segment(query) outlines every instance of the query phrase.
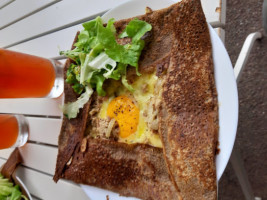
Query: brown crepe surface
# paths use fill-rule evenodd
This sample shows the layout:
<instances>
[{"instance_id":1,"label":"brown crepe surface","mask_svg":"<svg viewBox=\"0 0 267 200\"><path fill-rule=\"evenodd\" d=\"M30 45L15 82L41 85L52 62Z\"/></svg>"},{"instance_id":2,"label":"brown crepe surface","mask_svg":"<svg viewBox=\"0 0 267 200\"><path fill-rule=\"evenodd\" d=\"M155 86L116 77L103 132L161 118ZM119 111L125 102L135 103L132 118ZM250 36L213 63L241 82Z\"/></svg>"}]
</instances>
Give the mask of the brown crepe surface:
<instances>
[{"instance_id":1,"label":"brown crepe surface","mask_svg":"<svg viewBox=\"0 0 267 200\"><path fill-rule=\"evenodd\" d=\"M187 1L186 6L180 7L176 10L179 14L173 22L173 31L175 34L170 61L163 85L162 103L159 109L161 139L162 139L165 158L171 176L175 184L183 199L216 199L216 177L215 152L218 135L218 118L217 97L214 79L210 37L208 29L203 12L200 12L201 6L200 1Z\"/></svg>"},{"instance_id":2,"label":"brown crepe surface","mask_svg":"<svg viewBox=\"0 0 267 200\"><path fill-rule=\"evenodd\" d=\"M61 178L69 179L77 183L87 184L114 191L126 196L132 196L144 199L217 199L215 159L215 146L217 141L218 123L217 98L214 80L210 36L201 5L199 0L185 0L180 3L175 4L168 8L137 17L151 24L153 28L144 38L146 45L142 53L139 63L139 69L141 73L150 73L156 71L162 84L160 89L157 93L161 102L157 108L159 112L159 131L163 144L163 150L143 144L130 145L105 139L94 139L84 136L90 108L90 102L81 110L77 118L69 120L64 117L61 132L59 138L59 150L54 180L57 181ZM69 85L65 83L65 103L75 101L77 97ZM115 23L118 32L122 31L131 19L125 19ZM65 66L65 72L70 64L69 59Z\"/></svg>"}]
</instances>

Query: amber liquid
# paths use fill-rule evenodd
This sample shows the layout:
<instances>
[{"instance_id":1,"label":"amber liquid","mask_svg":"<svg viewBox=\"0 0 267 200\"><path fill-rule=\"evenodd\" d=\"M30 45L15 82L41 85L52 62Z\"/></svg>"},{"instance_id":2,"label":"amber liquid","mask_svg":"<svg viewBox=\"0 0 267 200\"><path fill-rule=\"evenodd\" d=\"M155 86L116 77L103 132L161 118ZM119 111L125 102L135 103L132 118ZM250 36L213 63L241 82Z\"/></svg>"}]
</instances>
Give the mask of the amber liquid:
<instances>
[{"instance_id":1,"label":"amber liquid","mask_svg":"<svg viewBox=\"0 0 267 200\"><path fill-rule=\"evenodd\" d=\"M17 139L18 135L19 128L17 120L15 116L9 115L0 115L0 149L3 149L8 148L14 145Z\"/></svg>"},{"instance_id":2,"label":"amber liquid","mask_svg":"<svg viewBox=\"0 0 267 200\"><path fill-rule=\"evenodd\" d=\"M2 49L0 49L0 98L15 98L38 97L44 97L48 95L53 87L56 76L55 71L53 65L50 60L35 56L20 53Z\"/></svg>"}]
</instances>

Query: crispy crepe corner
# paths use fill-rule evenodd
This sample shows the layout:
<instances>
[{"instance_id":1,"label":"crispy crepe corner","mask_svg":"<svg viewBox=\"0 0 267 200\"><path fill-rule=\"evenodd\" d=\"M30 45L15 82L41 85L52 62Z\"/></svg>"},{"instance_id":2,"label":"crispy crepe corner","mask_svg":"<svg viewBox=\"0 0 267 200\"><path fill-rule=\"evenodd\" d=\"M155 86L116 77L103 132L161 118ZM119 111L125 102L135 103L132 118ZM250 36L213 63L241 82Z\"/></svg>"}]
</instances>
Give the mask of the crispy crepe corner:
<instances>
[{"instance_id":1,"label":"crispy crepe corner","mask_svg":"<svg viewBox=\"0 0 267 200\"><path fill-rule=\"evenodd\" d=\"M173 31L175 35L172 48L170 61L164 79L162 97L162 103L159 109L160 125L160 133L163 144L164 154L170 174L183 200L184 199L217 199L215 153L218 136L218 116L217 95L215 86L213 65L212 58L212 49L208 27L199 0L193 1L185 1L184 6L176 7L179 14L173 22Z\"/></svg>"},{"instance_id":2,"label":"crispy crepe corner","mask_svg":"<svg viewBox=\"0 0 267 200\"><path fill-rule=\"evenodd\" d=\"M86 127L90 122L90 112L93 100L89 101L80 112L77 118L69 120L64 117L59 140L59 149L54 180L57 181L61 178L71 180L77 183L92 185L117 192L125 196L132 196L146 200L157 199L163 200L168 199L217 199L215 153L218 136L218 116L217 97L215 85L212 58L212 50L208 27L199 0L185 0L167 8L136 17L151 24L153 28L144 38L146 45L142 53L139 63L139 69L141 73L155 73L159 78L160 86L155 93L158 97L159 103L157 109L159 113L158 118L159 133L163 144L163 149L157 148L143 144L127 144L100 138L94 139L85 134ZM75 101L77 97L70 85L65 84L65 103ZM115 22L116 28L119 34L132 18ZM65 66L65 72L72 61L68 60Z\"/></svg>"}]
</instances>

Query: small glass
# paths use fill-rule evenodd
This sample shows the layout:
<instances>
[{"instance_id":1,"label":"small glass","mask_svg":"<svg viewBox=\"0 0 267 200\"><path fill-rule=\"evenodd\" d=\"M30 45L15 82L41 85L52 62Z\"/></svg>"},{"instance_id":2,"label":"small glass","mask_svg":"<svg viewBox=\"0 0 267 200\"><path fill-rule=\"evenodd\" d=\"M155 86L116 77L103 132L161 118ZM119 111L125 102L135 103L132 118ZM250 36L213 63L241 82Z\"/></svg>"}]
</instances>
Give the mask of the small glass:
<instances>
[{"instance_id":1,"label":"small glass","mask_svg":"<svg viewBox=\"0 0 267 200\"><path fill-rule=\"evenodd\" d=\"M8 50L0 49L0 98L56 98L60 96L63 92L64 83L63 74L63 66L60 62L40 57Z\"/></svg>"},{"instance_id":2,"label":"small glass","mask_svg":"<svg viewBox=\"0 0 267 200\"><path fill-rule=\"evenodd\" d=\"M22 115L21 115L20 115L0 114L0 149L4 149L14 147L20 147L24 145L27 141L29 136L29 126L26 118Z\"/></svg>"}]
</instances>

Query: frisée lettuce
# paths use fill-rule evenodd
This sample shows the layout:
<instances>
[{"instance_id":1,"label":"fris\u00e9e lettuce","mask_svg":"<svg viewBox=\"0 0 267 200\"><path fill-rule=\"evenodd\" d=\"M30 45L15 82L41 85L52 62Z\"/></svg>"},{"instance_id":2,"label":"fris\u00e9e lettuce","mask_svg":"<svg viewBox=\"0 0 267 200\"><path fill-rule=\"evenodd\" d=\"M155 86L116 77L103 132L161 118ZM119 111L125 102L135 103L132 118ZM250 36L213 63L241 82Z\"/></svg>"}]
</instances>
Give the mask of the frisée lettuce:
<instances>
[{"instance_id":1,"label":"fris\u00e9e lettuce","mask_svg":"<svg viewBox=\"0 0 267 200\"><path fill-rule=\"evenodd\" d=\"M130 66L135 67L137 75L140 75L138 71L138 61L145 44L145 42L141 39L144 34L152 29L152 26L146 22L138 19L134 19L128 24L123 32L117 37L116 29L114 25L115 20L113 18L109 20L107 24L105 25L100 17L83 24L84 30L82 30L78 36L78 41L74 44L75 48L73 50L61 51L60 54L66 56L75 62L67 69L66 82L72 85L73 90L77 93L82 95L75 102L71 102L63 106L63 112L69 119L76 118L80 108L82 108L88 101L93 92L93 88L97 91L98 95L105 96L106 94L102 87L105 80L110 79L120 80L121 78L122 83L128 90L133 91L132 86L127 82L126 75L127 67ZM117 44L116 37L122 38L127 37L131 38L131 42L124 45Z\"/></svg>"},{"instance_id":2,"label":"fris\u00e9e lettuce","mask_svg":"<svg viewBox=\"0 0 267 200\"><path fill-rule=\"evenodd\" d=\"M6 178L0 173L0 200L28 200L28 198L26 196L22 195L21 191L19 187L19 185L15 185Z\"/></svg>"}]
</instances>

